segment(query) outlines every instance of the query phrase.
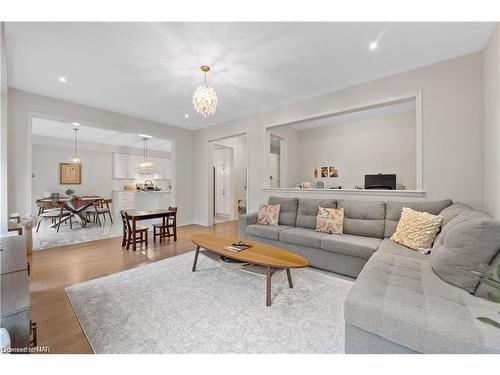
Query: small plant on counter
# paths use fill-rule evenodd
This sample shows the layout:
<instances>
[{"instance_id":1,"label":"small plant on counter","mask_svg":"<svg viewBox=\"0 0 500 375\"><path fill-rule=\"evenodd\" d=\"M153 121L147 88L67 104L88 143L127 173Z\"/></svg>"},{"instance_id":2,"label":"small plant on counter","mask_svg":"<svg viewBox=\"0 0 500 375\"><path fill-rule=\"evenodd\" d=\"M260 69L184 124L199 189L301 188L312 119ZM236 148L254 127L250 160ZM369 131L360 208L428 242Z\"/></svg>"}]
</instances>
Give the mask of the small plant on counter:
<instances>
[{"instance_id":1,"label":"small plant on counter","mask_svg":"<svg viewBox=\"0 0 500 375\"><path fill-rule=\"evenodd\" d=\"M487 266L482 264L478 273L481 277L481 281L490 286L500 291L500 266L497 267L495 271ZM478 317L477 319L486 324L488 324L500 329L500 322L490 318L486 317ZM496 303L500 303L500 294L492 292L489 292L487 295L490 300Z\"/></svg>"}]
</instances>

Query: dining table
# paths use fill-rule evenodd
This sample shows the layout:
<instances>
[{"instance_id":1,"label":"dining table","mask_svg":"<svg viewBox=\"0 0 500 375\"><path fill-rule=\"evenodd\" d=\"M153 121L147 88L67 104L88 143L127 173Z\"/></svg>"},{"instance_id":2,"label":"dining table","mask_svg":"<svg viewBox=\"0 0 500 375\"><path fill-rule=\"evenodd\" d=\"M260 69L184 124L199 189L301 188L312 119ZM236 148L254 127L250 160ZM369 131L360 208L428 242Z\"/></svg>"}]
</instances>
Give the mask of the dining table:
<instances>
[{"instance_id":1,"label":"dining table","mask_svg":"<svg viewBox=\"0 0 500 375\"><path fill-rule=\"evenodd\" d=\"M135 210L127 211L127 215L131 221L132 231L135 239L136 228L137 222L142 220L146 220L159 218L162 219L162 227L165 227L169 218L173 218L174 220L173 231L172 235L174 238L174 242L177 241L176 222L176 216L177 212L172 210L166 209L158 209L154 210ZM136 251L136 242L134 241L132 245L133 247L133 251Z\"/></svg>"},{"instance_id":2,"label":"dining table","mask_svg":"<svg viewBox=\"0 0 500 375\"><path fill-rule=\"evenodd\" d=\"M36 200L36 204L40 207L39 214L43 212L42 207L47 207L47 205L51 205L55 208L63 207L63 208L71 213L74 218L79 222L82 227L85 227L89 221L87 219L83 213L86 209L92 206L96 203L103 199L102 197L95 195L97 196L91 196L71 197L63 196L51 198L45 198ZM61 222L68 221L70 216L62 218ZM57 224L51 224L49 227L52 228Z\"/></svg>"}]
</instances>

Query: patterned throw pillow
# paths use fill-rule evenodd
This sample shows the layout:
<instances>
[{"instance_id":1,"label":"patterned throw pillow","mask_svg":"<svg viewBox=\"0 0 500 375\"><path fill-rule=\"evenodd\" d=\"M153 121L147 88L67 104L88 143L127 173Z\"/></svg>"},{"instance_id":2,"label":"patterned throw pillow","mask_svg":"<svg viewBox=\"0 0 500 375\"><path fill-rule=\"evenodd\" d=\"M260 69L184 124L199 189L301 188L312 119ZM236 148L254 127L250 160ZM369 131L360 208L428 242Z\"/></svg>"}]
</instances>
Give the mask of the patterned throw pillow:
<instances>
[{"instance_id":1,"label":"patterned throw pillow","mask_svg":"<svg viewBox=\"0 0 500 375\"><path fill-rule=\"evenodd\" d=\"M325 232L333 234L342 234L343 232L344 208L337 209L331 208L327 208L319 207L317 216L316 225L316 231L321 232Z\"/></svg>"},{"instance_id":2,"label":"patterned throw pillow","mask_svg":"<svg viewBox=\"0 0 500 375\"><path fill-rule=\"evenodd\" d=\"M421 212L410 209L412 208L403 207L401 217L398 223L396 231L390 238L393 241L409 248L424 253L428 253L440 229L443 219L443 217L439 215L433 215L426 212Z\"/></svg>"},{"instance_id":3,"label":"patterned throw pillow","mask_svg":"<svg viewBox=\"0 0 500 375\"><path fill-rule=\"evenodd\" d=\"M260 207L257 219L257 224L277 226L278 224L280 209L280 204L276 205L263 205Z\"/></svg>"}]
</instances>

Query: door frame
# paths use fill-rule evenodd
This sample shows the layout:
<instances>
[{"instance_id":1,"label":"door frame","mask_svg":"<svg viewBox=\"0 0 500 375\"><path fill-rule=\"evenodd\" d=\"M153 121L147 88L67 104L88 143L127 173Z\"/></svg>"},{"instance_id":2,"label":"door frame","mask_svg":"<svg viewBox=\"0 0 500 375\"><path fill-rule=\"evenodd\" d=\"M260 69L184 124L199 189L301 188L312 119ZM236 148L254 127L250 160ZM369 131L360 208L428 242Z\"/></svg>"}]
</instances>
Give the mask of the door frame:
<instances>
[{"instance_id":1,"label":"door frame","mask_svg":"<svg viewBox=\"0 0 500 375\"><path fill-rule=\"evenodd\" d=\"M207 163L206 167L208 171L208 213L207 222L208 226L214 226L214 217L213 215L215 202L214 201L214 196L213 181L214 177L213 162L213 158L214 144L221 140L238 137L245 136L246 138L246 198L245 196L248 211L249 193L249 175L248 171L249 155L249 150L248 131L244 131L242 132L238 132L220 137L212 138L207 141L208 147Z\"/></svg>"}]
</instances>

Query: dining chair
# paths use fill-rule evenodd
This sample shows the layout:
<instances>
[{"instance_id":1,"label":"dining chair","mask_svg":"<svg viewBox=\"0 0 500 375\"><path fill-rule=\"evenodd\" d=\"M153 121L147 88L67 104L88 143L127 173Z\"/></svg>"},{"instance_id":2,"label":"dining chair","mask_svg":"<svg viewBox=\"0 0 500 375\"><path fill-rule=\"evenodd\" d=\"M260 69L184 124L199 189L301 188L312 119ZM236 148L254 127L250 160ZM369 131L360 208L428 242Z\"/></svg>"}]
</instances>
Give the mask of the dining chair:
<instances>
[{"instance_id":1,"label":"dining chair","mask_svg":"<svg viewBox=\"0 0 500 375\"><path fill-rule=\"evenodd\" d=\"M169 238L173 236L175 241L177 241L176 227L176 223L177 207L169 207L168 210L174 212L174 215L168 216L165 225L163 225L163 221L159 223L153 223L153 239L156 243L156 237L159 236L161 242L163 238ZM172 230L172 233L169 231Z\"/></svg>"},{"instance_id":2,"label":"dining chair","mask_svg":"<svg viewBox=\"0 0 500 375\"><path fill-rule=\"evenodd\" d=\"M52 224L54 224L54 227L56 230L58 233L63 219L68 217L69 222L70 226L70 229L72 229L72 218L73 214L71 212L64 209L64 205L59 204L60 207L43 212L38 216L37 223L36 233L38 233L40 225L42 220L51 220Z\"/></svg>"},{"instance_id":3,"label":"dining chair","mask_svg":"<svg viewBox=\"0 0 500 375\"><path fill-rule=\"evenodd\" d=\"M131 223L130 225L130 220L126 212L122 210L120 213L122 220L123 226L123 230L122 247L126 246L126 249L129 250L130 244L135 243L133 242L142 244L144 241L146 248L148 245L148 227L143 226L139 225L136 225L135 233L133 233Z\"/></svg>"},{"instance_id":4,"label":"dining chair","mask_svg":"<svg viewBox=\"0 0 500 375\"><path fill-rule=\"evenodd\" d=\"M113 220L109 204L112 203L112 199L101 199L95 202L93 206L85 211L85 215L88 221L92 215L93 217L93 221L97 223L101 227L101 221L98 216L102 214L104 222L106 221L106 214L108 215L113 225Z\"/></svg>"}]
</instances>

